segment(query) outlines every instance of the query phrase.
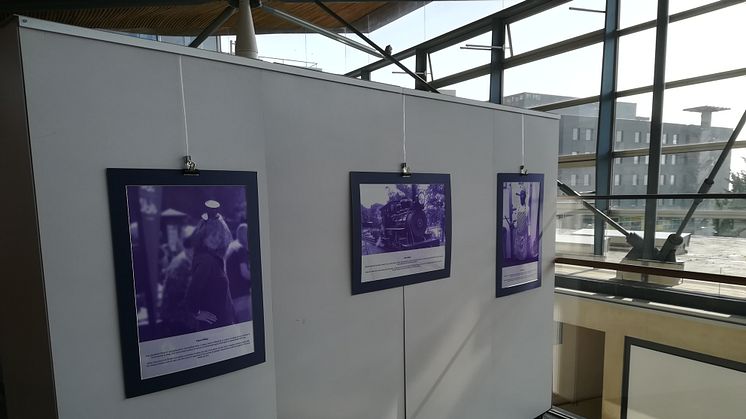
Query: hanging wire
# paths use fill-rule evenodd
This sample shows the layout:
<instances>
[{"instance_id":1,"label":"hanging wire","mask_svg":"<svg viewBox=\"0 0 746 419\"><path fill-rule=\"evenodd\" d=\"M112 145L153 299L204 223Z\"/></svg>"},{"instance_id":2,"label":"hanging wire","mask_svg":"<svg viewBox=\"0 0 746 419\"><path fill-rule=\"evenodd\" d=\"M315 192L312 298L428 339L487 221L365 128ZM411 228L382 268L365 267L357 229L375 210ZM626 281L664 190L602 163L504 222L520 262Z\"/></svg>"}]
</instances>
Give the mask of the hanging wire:
<instances>
[{"instance_id":1,"label":"hanging wire","mask_svg":"<svg viewBox=\"0 0 746 419\"><path fill-rule=\"evenodd\" d=\"M179 79L180 83L181 99L182 111L184 123L184 128L186 155L189 156L189 143L188 130L186 109L184 88L183 73L182 62L182 58L180 55L178 59L179 67Z\"/></svg>"},{"instance_id":2,"label":"hanging wire","mask_svg":"<svg viewBox=\"0 0 746 419\"><path fill-rule=\"evenodd\" d=\"M401 165L401 175L407 177L412 175L411 171L407 163L406 137L406 97L404 93L403 88L400 88L400 92L402 99L402 153L403 161Z\"/></svg>"},{"instance_id":3,"label":"hanging wire","mask_svg":"<svg viewBox=\"0 0 746 419\"><path fill-rule=\"evenodd\" d=\"M525 117L522 113L521 118L521 159L520 174L524 175L528 173L526 166L525 155Z\"/></svg>"},{"instance_id":4,"label":"hanging wire","mask_svg":"<svg viewBox=\"0 0 746 419\"><path fill-rule=\"evenodd\" d=\"M402 102L402 141L403 163L407 161L406 138L406 98L402 88L401 92Z\"/></svg>"}]
</instances>

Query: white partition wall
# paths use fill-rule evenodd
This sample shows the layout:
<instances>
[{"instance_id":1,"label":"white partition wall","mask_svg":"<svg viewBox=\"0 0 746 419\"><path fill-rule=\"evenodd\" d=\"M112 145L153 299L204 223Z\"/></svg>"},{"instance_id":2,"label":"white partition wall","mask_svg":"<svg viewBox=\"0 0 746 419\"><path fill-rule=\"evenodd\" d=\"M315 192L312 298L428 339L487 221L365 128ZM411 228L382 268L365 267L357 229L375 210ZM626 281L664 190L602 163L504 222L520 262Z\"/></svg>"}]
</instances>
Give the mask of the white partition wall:
<instances>
[{"instance_id":1,"label":"white partition wall","mask_svg":"<svg viewBox=\"0 0 746 419\"><path fill-rule=\"evenodd\" d=\"M15 131L10 139L18 146L2 148L19 154L30 148L32 180L45 292L37 291L38 304L46 304L56 409L59 418L219 418L346 419L533 418L550 408L555 189L558 121L554 116L388 86L22 18L19 30L25 101L28 135ZM124 399L105 170L109 167L177 169L185 152L178 61L182 57L190 153L201 169L258 171L267 350L267 363L207 380L131 399ZM451 278L353 296L350 291L350 258L349 171L397 171L402 160L402 94L406 97L406 159L415 172L450 173L452 194L452 259ZM521 160L521 120L525 120L525 158L529 171L545 174L542 251L543 287L511 296L495 299L496 173L517 171ZM1 342L2 356L20 351L16 344ZM1 304L17 304L0 295Z\"/></svg>"}]
</instances>

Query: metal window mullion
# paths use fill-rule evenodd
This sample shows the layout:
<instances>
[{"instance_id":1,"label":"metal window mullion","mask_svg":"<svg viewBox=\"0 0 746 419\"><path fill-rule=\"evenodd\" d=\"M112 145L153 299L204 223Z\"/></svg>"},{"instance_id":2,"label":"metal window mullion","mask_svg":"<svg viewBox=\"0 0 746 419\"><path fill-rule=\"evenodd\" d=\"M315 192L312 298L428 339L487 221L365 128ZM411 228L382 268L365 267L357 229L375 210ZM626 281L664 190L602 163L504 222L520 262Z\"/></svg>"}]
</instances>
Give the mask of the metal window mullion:
<instances>
[{"instance_id":1,"label":"metal window mullion","mask_svg":"<svg viewBox=\"0 0 746 419\"><path fill-rule=\"evenodd\" d=\"M492 46L502 46L502 48L493 48L491 52L490 71L490 86L489 101L492 103L501 104L503 96L504 78L503 62L505 58L505 42L506 24L501 18L494 18L492 25Z\"/></svg>"},{"instance_id":2,"label":"metal window mullion","mask_svg":"<svg viewBox=\"0 0 746 419\"><path fill-rule=\"evenodd\" d=\"M653 195L658 194L659 188L660 163L661 157L661 140L665 85L665 76L666 54L669 8L669 0L658 0L656 27L656 36L653 93L652 104L649 153L648 178L647 195ZM657 199L647 199L645 209L643 248L643 259L652 259L655 255L655 235L657 216Z\"/></svg>"},{"instance_id":3,"label":"metal window mullion","mask_svg":"<svg viewBox=\"0 0 746 419\"><path fill-rule=\"evenodd\" d=\"M617 31L619 24L619 0L606 0L606 9L603 48L601 88L599 98L599 109L596 154L596 193L600 195L607 195L611 193L612 164L613 142L615 123L615 106L616 72L618 53L618 38ZM603 247L605 231L605 220L600 217L595 217L594 228L594 255L603 255ZM597 208L605 212L609 209L608 201L596 202Z\"/></svg>"}]
</instances>

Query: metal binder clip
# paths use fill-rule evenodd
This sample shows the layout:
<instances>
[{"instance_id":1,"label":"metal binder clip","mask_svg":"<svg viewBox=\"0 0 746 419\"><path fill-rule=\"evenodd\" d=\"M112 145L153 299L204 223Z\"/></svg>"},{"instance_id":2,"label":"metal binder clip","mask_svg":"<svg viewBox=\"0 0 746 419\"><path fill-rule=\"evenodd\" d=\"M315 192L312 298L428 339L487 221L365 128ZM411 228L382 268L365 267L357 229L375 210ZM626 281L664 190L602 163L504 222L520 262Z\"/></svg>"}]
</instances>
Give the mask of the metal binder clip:
<instances>
[{"instance_id":1,"label":"metal binder clip","mask_svg":"<svg viewBox=\"0 0 746 419\"><path fill-rule=\"evenodd\" d=\"M184 164L183 175L186 175L195 176L199 175L199 170L196 169L196 162L193 161L189 155L185 155L187 156L184 156Z\"/></svg>"},{"instance_id":2,"label":"metal binder clip","mask_svg":"<svg viewBox=\"0 0 746 419\"><path fill-rule=\"evenodd\" d=\"M520 175L528 175L528 171L526 167L523 165L521 165L519 171Z\"/></svg>"},{"instance_id":3,"label":"metal binder clip","mask_svg":"<svg viewBox=\"0 0 746 419\"><path fill-rule=\"evenodd\" d=\"M402 177L410 177L412 174L410 167L408 166L406 162L405 162L401 164L401 173Z\"/></svg>"}]
</instances>

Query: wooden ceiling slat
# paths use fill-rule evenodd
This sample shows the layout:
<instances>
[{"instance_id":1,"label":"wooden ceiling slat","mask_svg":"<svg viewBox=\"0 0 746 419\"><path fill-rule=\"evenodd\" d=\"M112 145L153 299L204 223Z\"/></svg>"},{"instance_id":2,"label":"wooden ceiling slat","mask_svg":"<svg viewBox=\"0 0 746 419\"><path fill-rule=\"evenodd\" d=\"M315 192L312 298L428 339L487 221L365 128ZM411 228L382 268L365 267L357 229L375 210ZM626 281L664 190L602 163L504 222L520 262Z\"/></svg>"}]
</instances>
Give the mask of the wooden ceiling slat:
<instances>
[{"instance_id":1,"label":"wooden ceiling slat","mask_svg":"<svg viewBox=\"0 0 746 419\"><path fill-rule=\"evenodd\" d=\"M17 9L7 12L0 12L0 21L12 14L16 14L78 26L117 31L148 34L196 36L225 9L228 3L223 0L206 0L200 4L178 5L163 5L130 7L90 8L70 10L61 9L49 10L34 9L30 10ZM340 24L313 3L290 3L277 0L264 0L266 5L286 12L323 28L335 31L344 31ZM368 1L364 2L332 3L327 5L348 22L356 22L393 2L379 1ZM255 27L258 34L279 33L308 32L304 29L259 9L252 9ZM222 35L235 34L238 16L234 15L215 33ZM358 28L367 33L371 28ZM392 20L399 16L391 16Z\"/></svg>"}]
</instances>

